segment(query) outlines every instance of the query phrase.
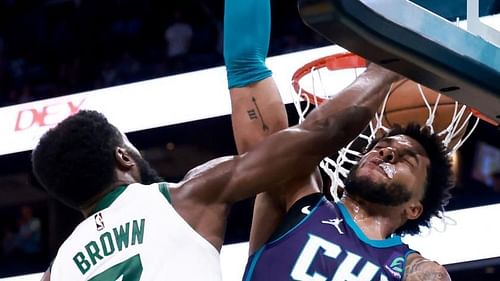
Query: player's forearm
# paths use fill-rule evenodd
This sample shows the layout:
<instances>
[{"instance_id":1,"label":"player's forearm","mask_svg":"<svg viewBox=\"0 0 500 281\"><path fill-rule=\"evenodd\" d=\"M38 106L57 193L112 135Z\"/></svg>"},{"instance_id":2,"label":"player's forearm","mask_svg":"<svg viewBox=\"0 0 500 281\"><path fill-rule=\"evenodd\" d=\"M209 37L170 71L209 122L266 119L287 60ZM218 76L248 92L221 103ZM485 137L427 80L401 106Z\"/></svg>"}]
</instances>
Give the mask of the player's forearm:
<instances>
[{"instance_id":1,"label":"player's forearm","mask_svg":"<svg viewBox=\"0 0 500 281\"><path fill-rule=\"evenodd\" d=\"M277 86L271 77L271 71L266 68L265 61L269 47L270 31L270 0L225 0L224 30L224 54L231 100L233 132L236 145L239 154L245 153L272 133L288 127L286 112Z\"/></svg>"},{"instance_id":2,"label":"player's forearm","mask_svg":"<svg viewBox=\"0 0 500 281\"><path fill-rule=\"evenodd\" d=\"M319 151L318 153L328 154L333 153L353 139L362 131L373 117L375 113L383 101L390 87L391 83L397 81L400 77L399 75L383 68L372 64L353 83L337 94L331 99L310 113L300 127L305 130L312 131L320 131L324 134L320 137L324 139L325 145L329 143L332 145L325 147L319 147L319 149L330 149L330 151Z\"/></svg>"},{"instance_id":3,"label":"player's forearm","mask_svg":"<svg viewBox=\"0 0 500 281\"><path fill-rule=\"evenodd\" d=\"M278 132L265 139L249 152L236 160L229 185L230 189L237 189L239 199L235 197L231 200L237 201L261 192L269 191L272 187L284 186L296 179L303 179L309 177L315 170L318 164L325 155L315 153L317 145L323 145L323 141L322 137L318 136L319 132L311 132L302 130L296 127L292 127Z\"/></svg>"},{"instance_id":4,"label":"player's forearm","mask_svg":"<svg viewBox=\"0 0 500 281\"><path fill-rule=\"evenodd\" d=\"M277 87L271 77L244 88L235 88L231 89L232 121L234 138L239 154L247 152L264 139L273 133L288 127L287 117L286 112Z\"/></svg>"},{"instance_id":5,"label":"player's forearm","mask_svg":"<svg viewBox=\"0 0 500 281\"><path fill-rule=\"evenodd\" d=\"M231 181L234 186L240 186L239 195L249 196L265 191L271 186L288 183L295 179L308 177L323 158L336 152L360 133L370 120L381 103L390 87L391 82L400 79L398 75L377 66L371 66L359 77L351 85L339 93L334 98L318 108L309 115L303 123L298 126L275 133L266 139L238 161Z\"/></svg>"}]
</instances>

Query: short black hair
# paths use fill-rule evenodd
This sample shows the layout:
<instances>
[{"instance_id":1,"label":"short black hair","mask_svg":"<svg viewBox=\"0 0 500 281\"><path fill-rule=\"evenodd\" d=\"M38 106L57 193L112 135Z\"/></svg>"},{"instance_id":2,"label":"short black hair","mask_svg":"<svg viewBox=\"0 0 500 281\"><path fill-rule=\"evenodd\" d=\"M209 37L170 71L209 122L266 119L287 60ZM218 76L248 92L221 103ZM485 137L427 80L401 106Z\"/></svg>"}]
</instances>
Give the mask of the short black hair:
<instances>
[{"instance_id":1,"label":"short black hair","mask_svg":"<svg viewBox=\"0 0 500 281\"><path fill-rule=\"evenodd\" d=\"M48 193L69 206L77 209L83 207L93 198L104 190L115 178L115 148L124 144L122 136L118 129L109 123L104 115L95 111L83 110L74 115L69 117L47 132L42 136L37 146L32 153L32 166L34 175Z\"/></svg>"},{"instance_id":2,"label":"short black hair","mask_svg":"<svg viewBox=\"0 0 500 281\"><path fill-rule=\"evenodd\" d=\"M420 226L430 227L430 219L434 216L441 217L440 212L448 203L451 196L450 190L454 185L454 177L448 152L441 140L436 134L432 134L428 127L422 127L416 123L409 123L405 128L397 124L388 132L374 140L366 147L365 152L370 151L376 144L380 140L391 136L400 135L405 135L417 141L425 150L430 161L430 164L427 170L427 176L423 199L421 201L423 208L423 212L417 219L409 220L395 231L396 234L401 235L410 234L410 235L420 233Z\"/></svg>"}]
</instances>

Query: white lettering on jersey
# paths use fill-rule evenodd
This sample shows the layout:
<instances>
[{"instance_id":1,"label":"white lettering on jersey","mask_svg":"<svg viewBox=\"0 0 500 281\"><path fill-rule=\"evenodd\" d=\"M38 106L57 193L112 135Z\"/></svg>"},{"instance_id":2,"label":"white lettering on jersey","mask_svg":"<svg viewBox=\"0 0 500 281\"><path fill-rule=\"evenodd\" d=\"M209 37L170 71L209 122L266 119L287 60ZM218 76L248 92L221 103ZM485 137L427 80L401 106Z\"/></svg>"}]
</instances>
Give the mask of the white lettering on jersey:
<instances>
[{"instance_id":1,"label":"white lettering on jersey","mask_svg":"<svg viewBox=\"0 0 500 281\"><path fill-rule=\"evenodd\" d=\"M368 261L364 265L360 271L358 275L354 275L352 272L354 268L362 258L358 255L347 251L347 256L340 264L332 280L333 281L362 281L371 280L376 274L380 268L374 264Z\"/></svg>"},{"instance_id":2,"label":"white lettering on jersey","mask_svg":"<svg viewBox=\"0 0 500 281\"><path fill-rule=\"evenodd\" d=\"M294 280L313 281L325 281L328 279L319 273L315 272L310 276L307 272L316 255L320 248L324 249L324 255L332 258L336 258L342 251L342 250L339 246L312 234L309 234L309 238L306 244L298 258L294 267L291 272L291 276Z\"/></svg>"},{"instance_id":3,"label":"white lettering on jersey","mask_svg":"<svg viewBox=\"0 0 500 281\"><path fill-rule=\"evenodd\" d=\"M335 259L343 252L342 248L336 244L314 235L309 234L309 238L297 260L296 263L291 272L291 276L294 280L313 281L326 281L330 277L326 277L318 272L308 273L311 266L315 258L318 254ZM345 250L347 256L342 261L338 261L339 265L335 273L330 280L335 281L361 281L372 280L379 270L381 268L367 260L357 275L352 272L356 266L361 260L360 256ZM384 275L380 280L387 280ZM323 251L319 252L321 248Z\"/></svg>"}]
</instances>

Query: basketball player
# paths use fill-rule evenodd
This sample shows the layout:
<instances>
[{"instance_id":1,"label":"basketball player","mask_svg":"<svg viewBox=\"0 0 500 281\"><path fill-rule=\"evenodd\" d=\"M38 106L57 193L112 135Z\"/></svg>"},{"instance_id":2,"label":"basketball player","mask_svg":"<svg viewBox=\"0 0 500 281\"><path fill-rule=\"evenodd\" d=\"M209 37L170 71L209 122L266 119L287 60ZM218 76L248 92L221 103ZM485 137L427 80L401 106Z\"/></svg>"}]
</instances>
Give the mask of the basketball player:
<instances>
[{"instance_id":1,"label":"basketball player","mask_svg":"<svg viewBox=\"0 0 500 281\"><path fill-rule=\"evenodd\" d=\"M419 226L429 226L429 219L438 213L449 197L451 167L442 145L436 137L414 124L404 128L398 128L372 143L357 165L351 169L341 202L335 203L327 201L321 193L322 183L316 173L296 175L289 180L280 180L280 186L271 188L256 197L250 240L250 255L243 280L408 280L450 280L449 275L443 266L426 259L403 243L399 235L419 233ZM270 0L225 0L224 51L233 112L232 117L235 139L240 154L251 150L275 130L287 127L287 119L276 85L264 63L269 45L270 21ZM352 132L360 133L373 115L354 114L352 118L345 118L355 104L364 103L373 113L378 108L391 82L400 78L395 74L372 64L353 83L310 114L304 123L314 122L321 126L332 125L322 120L322 114L339 117L330 121L344 129L332 131L331 149L337 151L353 138Z\"/></svg>"},{"instance_id":2,"label":"basketball player","mask_svg":"<svg viewBox=\"0 0 500 281\"><path fill-rule=\"evenodd\" d=\"M32 154L33 171L37 179L52 196L83 213L85 218L60 248L50 268L44 276L43 280L215 280L221 280L219 252L222 245L228 211L232 203L268 190L309 177L323 157L336 152L338 140L354 138L364 121L374 114L371 104L382 98L379 92L387 90L387 85L397 76L381 69L374 69L368 86L361 78L357 87L348 89L336 100L341 110L332 108L330 104L311 113L302 125L275 133L244 155L218 158L191 170L179 184L163 183L126 137L101 114L94 111L82 111L66 119L43 135ZM277 131L275 124L269 126L269 130Z\"/></svg>"}]
</instances>

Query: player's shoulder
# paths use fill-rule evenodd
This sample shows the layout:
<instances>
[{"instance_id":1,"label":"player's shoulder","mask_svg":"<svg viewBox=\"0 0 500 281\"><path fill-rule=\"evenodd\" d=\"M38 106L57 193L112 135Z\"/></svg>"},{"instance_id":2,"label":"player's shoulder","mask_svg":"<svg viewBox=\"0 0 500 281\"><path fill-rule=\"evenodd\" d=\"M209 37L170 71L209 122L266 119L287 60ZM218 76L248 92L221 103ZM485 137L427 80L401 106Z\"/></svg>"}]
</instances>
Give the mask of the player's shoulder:
<instances>
[{"instance_id":1,"label":"player's shoulder","mask_svg":"<svg viewBox=\"0 0 500 281\"><path fill-rule=\"evenodd\" d=\"M232 160L241 156L224 156L209 161L199 165L195 167L188 171L182 180L178 183L168 183L168 188L170 195L173 199L173 201L184 201L186 202L203 196L206 191L205 187L205 179L212 177L217 175L213 169L219 165Z\"/></svg>"},{"instance_id":2,"label":"player's shoulder","mask_svg":"<svg viewBox=\"0 0 500 281\"><path fill-rule=\"evenodd\" d=\"M216 158L199 165L193 168L187 172L183 179L181 183L177 184L176 187L182 186L182 183L199 176L216 166L224 162L226 162L234 159L238 157L233 155L231 156L225 156Z\"/></svg>"},{"instance_id":3,"label":"player's shoulder","mask_svg":"<svg viewBox=\"0 0 500 281\"><path fill-rule=\"evenodd\" d=\"M415 252L408 255L406 263L405 274L403 279L404 281L421 280L422 276L432 277L432 280L441 281L450 281L451 279L448 272L444 266L440 264L435 261L425 258L420 254Z\"/></svg>"}]
</instances>

